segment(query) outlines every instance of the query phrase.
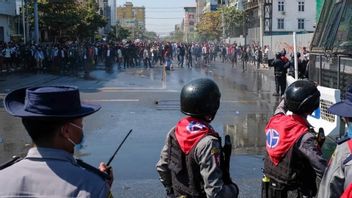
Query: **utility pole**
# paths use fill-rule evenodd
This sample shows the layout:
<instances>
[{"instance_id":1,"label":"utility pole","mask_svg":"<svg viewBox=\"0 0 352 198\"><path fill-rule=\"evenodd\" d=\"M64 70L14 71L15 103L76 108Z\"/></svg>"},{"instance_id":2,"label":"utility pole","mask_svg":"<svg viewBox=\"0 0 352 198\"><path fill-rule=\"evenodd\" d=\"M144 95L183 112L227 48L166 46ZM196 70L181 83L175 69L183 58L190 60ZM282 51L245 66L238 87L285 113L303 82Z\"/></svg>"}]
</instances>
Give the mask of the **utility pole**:
<instances>
[{"instance_id":1,"label":"utility pole","mask_svg":"<svg viewBox=\"0 0 352 198\"><path fill-rule=\"evenodd\" d=\"M258 0L259 8L258 14L259 14L260 29L259 32L260 36L259 34L260 39L259 37L260 43L260 47L263 47L264 31L264 0Z\"/></svg>"},{"instance_id":2,"label":"utility pole","mask_svg":"<svg viewBox=\"0 0 352 198\"><path fill-rule=\"evenodd\" d=\"M22 7L21 9L22 13L22 19L23 33L23 39L25 45L26 43L26 31L25 16L25 11L24 0L21 1Z\"/></svg>"},{"instance_id":3,"label":"utility pole","mask_svg":"<svg viewBox=\"0 0 352 198\"><path fill-rule=\"evenodd\" d=\"M222 35L224 41L225 39L225 35L226 37L225 32L225 23L224 12L223 8L224 10L223 1L224 0L221 0L221 4L222 10L221 14L222 20Z\"/></svg>"},{"instance_id":4,"label":"utility pole","mask_svg":"<svg viewBox=\"0 0 352 198\"><path fill-rule=\"evenodd\" d=\"M34 26L35 42L37 44L39 44L39 26L38 11L38 0L34 0Z\"/></svg>"}]
</instances>

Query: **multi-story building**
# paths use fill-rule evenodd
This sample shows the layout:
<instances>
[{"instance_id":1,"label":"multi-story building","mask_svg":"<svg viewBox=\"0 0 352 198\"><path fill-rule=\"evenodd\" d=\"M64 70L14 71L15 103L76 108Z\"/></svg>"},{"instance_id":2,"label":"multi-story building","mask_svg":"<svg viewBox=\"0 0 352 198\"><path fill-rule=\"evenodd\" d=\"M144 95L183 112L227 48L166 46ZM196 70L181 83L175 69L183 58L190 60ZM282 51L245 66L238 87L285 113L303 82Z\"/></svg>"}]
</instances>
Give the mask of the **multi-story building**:
<instances>
[{"instance_id":1,"label":"multi-story building","mask_svg":"<svg viewBox=\"0 0 352 198\"><path fill-rule=\"evenodd\" d=\"M196 0L196 23L197 25L200 21L201 17L203 13L203 10L206 4L206 0Z\"/></svg>"},{"instance_id":2,"label":"multi-story building","mask_svg":"<svg viewBox=\"0 0 352 198\"><path fill-rule=\"evenodd\" d=\"M243 4L243 2L246 0L229 0L229 6L234 7L239 10L243 10L244 9Z\"/></svg>"},{"instance_id":3,"label":"multi-story building","mask_svg":"<svg viewBox=\"0 0 352 198\"><path fill-rule=\"evenodd\" d=\"M218 7L218 1L216 0L206 0L206 1L205 5L203 9L203 13L208 12L216 11Z\"/></svg>"},{"instance_id":4,"label":"multi-story building","mask_svg":"<svg viewBox=\"0 0 352 198\"><path fill-rule=\"evenodd\" d=\"M110 0L109 3L109 4L111 8L111 25L114 26L115 26L117 21L116 20L117 14L116 16L116 11L117 5L116 7L117 0Z\"/></svg>"},{"instance_id":5,"label":"multi-story building","mask_svg":"<svg viewBox=\"0 0 352 198\"><path fill-rule=\"evenodd\" d=\"M10 41L10 40L12 33L13 27L12 29L13 23L13 18L15 17L16 13L16 1L12 0L0 0L0 41L4 41L6 42Z\"/></svg>"},{"instance_id":6,"label":"multi-story building","mask_svg":"<svg viewBox=\"0 0 352 198\"><path fill-rule=\"evenodd\" d=\"M195 20L196 11L196 7L184 7L185 12L184 19L184 25L183 29L184 35L184 40L187 42L191 40L193 36L195 31L195 24L196 18Z\"/></svg>"},{"instance_id":7,"label":"multi-story building","mask_svg":"<svg viewBox=\"0 0 352 198\"><path fill-rule=\"evenodd\" d=\"M295 32L314 32L314 28L316 21L316 1L296 0L298 1L282 0L273 0L272 11L272 30L274 34L285 34Z\"/></svg>"},{"instance_id":8,"label":"multi-story building","mask_svg":"<svg viewBox=\"0 0 352 198\"><path fill-rule=\"evenodd\" d=\"M132 35L139 36L134 34L139 31L144 31L146 26L145 25L145 8L144 6L140 7L134 7L132 3L133 2L127 2L122 6L117 7L117 23L118 23L123 27L128 28L132 33Z\"/></svg>"},{"instance_id":9,"label":"multi-story building","mask_svg":"<svg viewBox=\"0 0 352 198\"><path fill-rule=\"evenodd\" d=\"M244 9L247 15L246 30L247 28L247 38L249 42L255 42L259 44L264 35L283 35L292 34L292 32L298 32L310 33L314 31L314 27L316 23L316 1L297 0L294 1L290 0L274 0L270 1L258 0L251 0L249 1L244 1L243 3ZM269 14L268 10L272 10L271 15ZM269 4L263 2L270 2Z\"/></svg>"},{"instance_id":10,"label":"multi-story building","mask_svg":"<svg viewBox=\"0 0 352 198\"><path fill-rule=\"evenodd\" d=\"M107 22L106 26L102 28L99 29L99 33L102 34L108 34L106 33L110 32L111 26L111 7L109 5L109 1L107 0L97 0L98 6L99 6L100 14L104 16Z\"/></svg>"}]
</instances>

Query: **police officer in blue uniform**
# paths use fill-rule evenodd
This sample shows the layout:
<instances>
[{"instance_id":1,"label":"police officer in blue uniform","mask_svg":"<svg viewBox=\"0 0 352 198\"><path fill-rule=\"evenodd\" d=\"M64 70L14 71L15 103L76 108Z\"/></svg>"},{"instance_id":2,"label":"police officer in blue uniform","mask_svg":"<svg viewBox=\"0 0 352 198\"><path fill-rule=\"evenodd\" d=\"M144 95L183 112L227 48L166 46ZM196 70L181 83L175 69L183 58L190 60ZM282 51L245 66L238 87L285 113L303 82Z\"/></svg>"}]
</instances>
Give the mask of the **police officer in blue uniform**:
<instances>
[{"instance_id":1,"label":"police officer in blue uniform","mask_svg":"<svg viewBox=\"0 0 352 198\"><path fill-rule=\"evenodd\" d=\"M351 197L352 191L351 184L352 186L352 120L352 87L349 87L345 95L345 100L332 105L328 110L332 114L340 116L343 120L347 126L346 136L342 138L336 143L338 144L331 158L327 168L320 184L318 195L319 198ZM342 196L344 192L346 195Z\"/></svg>"},{"instance_id":2,"label":"police officer in blue uniform","mask_svg":"<svg viewBox=\"0 0 352 198\"><path fill-rule=\"evenodd\" d=\"M80 145L84 134L82 121L84 117L89 115L99 110L101 106L92 104L87 104L80 101L79 91L76 87L62 86L46 86L42 87L27 88L16 90L10 93L5 97L4 104L6 111L12 115L21 118L24 126L34 144L25 157L16 163L12 162L3 166L3 168L0 172L0 197L20 197L24 196L29 197L111 197L110 189L112 182L112 171L103 162L97 169L73 157L74 147Z\"/></svg>"}]
</instances>

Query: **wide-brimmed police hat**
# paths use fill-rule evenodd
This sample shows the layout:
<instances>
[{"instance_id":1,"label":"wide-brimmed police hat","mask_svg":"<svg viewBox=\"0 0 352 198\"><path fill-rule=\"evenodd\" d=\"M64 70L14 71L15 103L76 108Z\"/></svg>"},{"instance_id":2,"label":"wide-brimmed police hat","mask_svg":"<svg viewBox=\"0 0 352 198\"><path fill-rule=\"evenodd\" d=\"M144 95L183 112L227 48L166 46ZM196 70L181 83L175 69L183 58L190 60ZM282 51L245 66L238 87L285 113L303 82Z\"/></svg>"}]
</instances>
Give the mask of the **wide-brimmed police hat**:
<instances>
[{"instance_id":1,"label":"wide-brimmed police hat","mask_svg":"<svg viewBox=\"0 0 352 198\"><path fill-rule=\"evenodd\" d=\"M352 118L352 87L349 87L347 93L346 91L346 95L345 100L344 100L333 105L327 110L333 114L343 117L347 117Z\"/></svg>"},{"instance_id":2,"label":"wide-brimmed police hat","mask_svg":"<svg viewBox=\"0 0 352 198\"><path fill-rule=\"evenodd\" d=\"M12 115L17 117L26 118L51 119L53 118L70 119L82 117L89 115L97 111L101 108L98 104L90 104L81 102L80 97L79 91L77 87L69 86L43 86L41 87L24 88L13 91L6 95L4 101L4 105L7 112Z\"/></svg>"}]
</instances>

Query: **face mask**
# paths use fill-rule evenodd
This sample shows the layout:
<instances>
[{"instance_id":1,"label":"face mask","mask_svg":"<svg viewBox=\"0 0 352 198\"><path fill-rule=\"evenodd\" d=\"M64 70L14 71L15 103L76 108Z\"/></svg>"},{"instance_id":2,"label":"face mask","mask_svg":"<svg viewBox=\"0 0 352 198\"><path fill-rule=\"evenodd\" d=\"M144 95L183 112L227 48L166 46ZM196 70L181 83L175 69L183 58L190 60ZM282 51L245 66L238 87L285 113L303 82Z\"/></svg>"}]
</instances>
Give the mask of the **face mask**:
<instances>
[{"instance_id":1,"label":"face mask","mask_svg":"<svg viewBox=\"0 0 352 198\"><path fill-rule=\"evenodd\" d=\"M352 138L352 122L348 122L347 125L347 131L346 132L348 137Z\"/></svg>"},{"instance_id":2,"label":"face mask","mask_svg":"<svg viewBox=\"0 0 352 198\"><path fill-rule=\"evenodd\" d=\"M83 130L83 128L73 123L68 123L71 125L81 130L82 132L82 136L80 142L76 143L70 138L68 138L66 139L74 145L74 151L76 152L83 148L85 146L83 145L85 141Z\"/></svg>"}]
</instances>

